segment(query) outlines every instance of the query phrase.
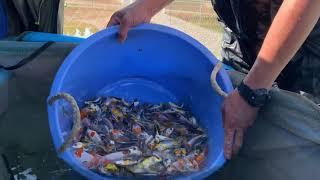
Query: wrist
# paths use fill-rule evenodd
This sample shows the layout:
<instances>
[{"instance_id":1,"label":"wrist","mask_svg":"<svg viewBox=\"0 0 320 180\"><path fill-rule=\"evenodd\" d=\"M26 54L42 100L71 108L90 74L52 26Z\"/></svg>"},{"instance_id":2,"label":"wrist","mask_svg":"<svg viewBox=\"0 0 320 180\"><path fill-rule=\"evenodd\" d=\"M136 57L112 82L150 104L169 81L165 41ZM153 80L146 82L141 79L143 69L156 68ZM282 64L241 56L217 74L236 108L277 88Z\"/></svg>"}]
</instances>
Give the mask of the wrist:
<instances>
[{"instance_id":1,"label":"wrist","mask_svg":"<svg viewBox=\"0 0 320 180\"><path fill-rule=\"evenodd\" d=\"M252 89L260 89L262 88L267 89L271 89L272 85L274 82L278 74L273 66L268 63L266 63L264 59L259 56L258 56L255 62L255 63L243 81L244 83Z\"/></svg>"},{"instance_id":2,"label":"wrist","mask_svg":"<svg viewBox=\"0 0 320 180\"><path fill-rule=\"evenodd\" d=\"M244 85L245 83L249 88L254 90L259 89L265 89L270 90L272 86L273 83L272 82L270 83L265 80L267 79L261 78L258 79L254 78L250 77L252 76L247 75L247 76L243 81Z\"/></svg>"}]
</instances>

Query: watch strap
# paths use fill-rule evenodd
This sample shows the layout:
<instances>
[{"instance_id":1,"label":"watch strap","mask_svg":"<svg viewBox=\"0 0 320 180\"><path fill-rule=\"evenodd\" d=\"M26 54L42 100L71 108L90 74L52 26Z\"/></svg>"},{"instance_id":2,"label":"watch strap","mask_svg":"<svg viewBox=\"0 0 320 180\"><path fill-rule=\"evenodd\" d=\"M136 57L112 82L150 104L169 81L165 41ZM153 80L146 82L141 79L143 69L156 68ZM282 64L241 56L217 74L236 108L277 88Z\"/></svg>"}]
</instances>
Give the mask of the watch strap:
<instances>
[{"instance_id":1,"label":"watch strap","mask_svg":"<svg viewBox=\"0 0 320 180\"><path fill-rule=\"evenodd\" d=\"M242 81L240 85L239 85L237 89L238 89L239 93L245 100L248 104L254 107L261 107L265 105L270 99L270 95L268 90L266 89L261 89L253 90ZM258 92L260 93L257 93Z\"/></svg>"}]
</instances>

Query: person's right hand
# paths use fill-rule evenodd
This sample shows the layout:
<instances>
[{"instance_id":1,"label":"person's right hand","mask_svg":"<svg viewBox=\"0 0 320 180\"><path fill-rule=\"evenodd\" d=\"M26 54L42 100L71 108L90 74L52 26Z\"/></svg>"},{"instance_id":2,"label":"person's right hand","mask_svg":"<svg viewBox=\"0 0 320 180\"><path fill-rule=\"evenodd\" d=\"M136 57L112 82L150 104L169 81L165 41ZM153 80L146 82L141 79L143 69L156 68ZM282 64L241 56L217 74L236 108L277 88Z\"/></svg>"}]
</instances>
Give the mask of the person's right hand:
<instances>
[{"instance_id":1,"label":"person's right hand","mask_svg":"<svg viewBox=\"0 0 320 180\"><path fill-rule=\"evenodd\" d=\"M136 3L131 4L128 6L114 13L111 17L108 23L107 27L108 27L116 25L120 25L119 34L118 38L120 42L122 42L126 40L129 29L130 28L143 23L149 23L152 17L152 16L146 9L142 3L138 3L138 1L136 1Z\"/></svg>"}]
</instances>

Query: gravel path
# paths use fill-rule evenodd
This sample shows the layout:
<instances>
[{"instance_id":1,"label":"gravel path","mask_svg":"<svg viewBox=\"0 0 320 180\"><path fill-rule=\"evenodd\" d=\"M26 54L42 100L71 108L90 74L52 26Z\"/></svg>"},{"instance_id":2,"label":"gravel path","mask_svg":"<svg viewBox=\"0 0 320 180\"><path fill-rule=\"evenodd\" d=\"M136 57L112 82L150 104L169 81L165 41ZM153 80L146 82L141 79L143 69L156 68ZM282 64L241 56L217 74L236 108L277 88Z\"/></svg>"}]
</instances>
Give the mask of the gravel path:
<instances>
[{"instance_id":1,"label":"gravel path","mask_svg":"<svg viewBox=\"0 0 320 180\"><path fill-rule=\"evenodd\" d=\"M175 28L189 35L200 42L204 45L218 58L220 58L220 50L222 37L222 33L213 31L193 24L175 17L170 16L163 13L158 13L152 20L153 23L163 24L164 25Z\"/></svg>"}]
</instances>

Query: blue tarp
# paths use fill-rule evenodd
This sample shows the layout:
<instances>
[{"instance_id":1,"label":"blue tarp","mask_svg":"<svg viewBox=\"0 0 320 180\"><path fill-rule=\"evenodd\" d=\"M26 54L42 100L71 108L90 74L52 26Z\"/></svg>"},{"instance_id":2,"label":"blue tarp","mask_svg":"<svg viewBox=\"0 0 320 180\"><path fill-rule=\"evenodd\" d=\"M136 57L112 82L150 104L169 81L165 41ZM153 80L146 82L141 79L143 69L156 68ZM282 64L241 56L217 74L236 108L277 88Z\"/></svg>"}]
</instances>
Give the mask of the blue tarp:
<instances>
[{"instance_id":1,"label":"blue tarp","mask_svg":"<svg viewBox=\"0 0 320 180\"><path fill-rule=\"evenodd\" d=\"M28 42L46 42L50 41L57 42L62 42L79 43L81 42L85 39L77 37L69 36L58 34L47 33L39 32L31 32L24 35L24 37L20 40Z\"/></svg>"}]
</instances>

